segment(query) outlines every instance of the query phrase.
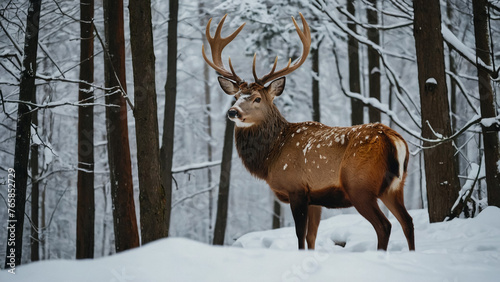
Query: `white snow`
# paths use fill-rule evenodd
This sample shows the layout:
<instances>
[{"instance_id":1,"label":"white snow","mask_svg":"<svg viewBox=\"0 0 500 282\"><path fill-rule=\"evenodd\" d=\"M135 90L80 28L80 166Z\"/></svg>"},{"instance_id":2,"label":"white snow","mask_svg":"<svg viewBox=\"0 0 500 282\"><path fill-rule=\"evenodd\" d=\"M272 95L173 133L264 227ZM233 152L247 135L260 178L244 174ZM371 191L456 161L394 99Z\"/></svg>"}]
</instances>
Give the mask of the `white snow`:
<instances>
[{"instance_id":1,"label":"white snow","mask_svg":"<svg viewBox=\"0 0 500 282\"><path fill-rule=\"evenodd\" d=\"M481 119L481 124L485 127L490 127L494 125L496 122L496 124L500 124L500 116L496 116L496 117L489 118L485 118Z\"/></svg>"},{"instance_id":2,"label":"white snow","mask_svg":"<svg viewBox=\"0 0 500 282\"><path fill-rule=\"evenodd\" d=\"M428 78L425 83L428 84L438 85L437 84L437 80L434 78Z\"/></svg>"},{"instance_id":3,"label":"white snow","mask_svg":"<svg viewBox=\"0 0 500 282\"><path fill-rule=\"evenodd\" d=\"M215 247L186 239L176 238L164 239L148 244L143 247L107 257L93 260L56 260L37 262L17 267L15 276L5 271L0 272L0 281L29 281L46 282L69 281L75 282L98 281L304 281L480 281L497 281L500 276L500 208L488 207L474 219L458 219L448 222L429 224L427 211L421 210L410 211L415 224L416 252L409 252L400 226L393 216L389 218L393 226L388 252L376 251L376 236L370 224L358 214L336 216L321 222L315 251L297 251L294 228L288 228L250 233L237 240L233 247ZM345 247L336 246L334 242L346 242Z\"/></svg>"}]
</instances>

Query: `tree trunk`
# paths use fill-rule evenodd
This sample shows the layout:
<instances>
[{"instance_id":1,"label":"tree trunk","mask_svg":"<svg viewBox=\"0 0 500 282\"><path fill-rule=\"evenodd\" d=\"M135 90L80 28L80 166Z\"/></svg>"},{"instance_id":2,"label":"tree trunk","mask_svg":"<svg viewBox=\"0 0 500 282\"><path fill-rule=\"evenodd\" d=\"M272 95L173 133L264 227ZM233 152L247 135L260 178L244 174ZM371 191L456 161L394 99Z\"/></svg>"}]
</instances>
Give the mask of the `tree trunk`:
<instances>
[{"instance_id":1,"label":"tree trunk","mask_svg":"<svg viewBox=\"0 0 500 282\"><path fill-rule=\"evenodd\" d=\"M314 121L320 122L320 99L319 76L319 50L321 42L318 42L316 47L311 49L312 61L312 71L314 74L312 78L312 102L313 112L312 117Z\"/></svg>"},{"instance_id":2,"label":"tree trunk","mask_svg":"<svg viewBox=\"0 0 500 282\"><path fill-rule=\"evenodd\" d=\"M353 36L348 36L348 50L349 72L349 79L350 91L354 93L361 93L360 82L359 57L359 45L357 40ZM356 99L351 99L351 121L352 125L355 125L364 123L364 114L363 103ZM347 4L347 8L348 12L354 16L355 12L354 0L348 0ZM356 24L351 22L348 23L348 28L356 33Z\"/></svg>"},{"instance_id":3,"label":"tree trunk","mask_svg":"<svg viewBox=\"0 0 500 282\"><path fill-rule=\"evenodd\" d=\"M38 180L39 170L39 150L38 152L39 147L38 144L33 143L31 146L31 155L30 159L31 169L31 260L32 262L40 260L39 253L39 188L39 184ZM38 128L38 113L34 112L32 115L32 123L35 128ZM34 95L32 102L36 104L36 98Z\"/></svg>"},{"instance_id":4,"label":"tree trunk","mask_svg":"<svg viewBox=\"0 0 500 282\"><path fill-rule=\"evenodd\" d=\"M380 77L381 77L380 68L380 61L378 52L370 46L368 46L368 60L369 82L369 89L370 97L378 100L379 101L381 100ZM373 7L367 7L367 19L369 24L373 26L378 25L377 0L369 0ZM367 31L367 35L368 39L378 45L380 42L379 37L379 33L378 29L374 27L370 27ZM369 107L369 121L373 123L374 122L381 122L381 115L380 111L372 107Z\"/></svg>"},{"instance_id":5,"label":"tree trunk","mask_svg":"<svg viewBox=\"0 0 500 282\"><path fill-rule=\"evenodd\" d=\"M94 245L95 235L94 231L95 213L94 178L94 137L93 126L94 122L93 111L93 105L87 106L79 106L78 111L78 174L77 189L78 193L77 210L76 255L76 259L90 258L94 258ZM81 17L80 26L80 44L81 48L80 57L80 70L79 99L80 103L93 103L94 99L90 84L94 82L93 36L94 0L80 0Z\"/></svg>"},{"instance_id":6,"label":"tree trunk","mask_svg":"<svg viewBox=\"0 0 500 282\"><path fill-rule=\"evenodd\" d=\"M231 162L233 149L233 145L234 123L226 118L226 123L222 156L221 168L219 186L216 221L214 231L213 245L223 245L224 243L227 221L228 205L229 193L231 170Z\"/></svg>"},{"instance_id":7,"label":"tree trunk","mask_svg":"<svg viewBox=\"0 0 500 282\"><path fill-rule=\"evenodd\" d=\"M168 34L167 49L168 47L167 62L167 75L165 87L165 101L164 118L162 144L160 152L161 170L161 178L163 186L165 190L166 199L165 208L165 215L167 230L167 237L170 224L170 220L172 197L172 170L174 139L175 119L177 80L177 36L178 14L178 0L169 0Z\"/></svg>"},{"instance_id":8,"label":"tree trunk","mask_svg":"<svg viewBox=\"0 0 500 282\"><path fill-rule=\"evenodd\" d=\"M500 149L498 133L496 129L483 126L482 128L484 149L486 176L487 191L488 197L488 205L500 207L500 171L499 167L500 161ZM491 65L489 41L488 26L487 0L474 0L473 4L474 24L476 51L477 56L487 65ZM489 73L483 69L478 68L478 84L480 99L481 116L484 118L491 118L496 116L495 103L491 83L491 79Z\"/></svg>"},{"instance_id":9,"label":"tree trunk","mask_svg":"<svg viewBox=\"0 0 500 282\"><path fill-rule=\"evenodd\" d=\"M274 199L273 204L273 214L272 229L276 229L281 228L281 205L278 200ZM274 194L273 195L274 197Z\"/></svg>"},{"instance_id":10,"label":"tree trunk","mask_svg":"<svg viewBox=\"0 0 500 282\"><path fill-rule=\"evenodd\" d=\"M209 140L206 145L207 145L207 156L208 162L212 162L213 158L212 141L212 137L211 102L210 75L210 68L208 64L203 64L203 75L204 87L206 110L207 133ZM214 193L212 189L208 191L208 223L207 234L208 242L212 242L213 238L213 203ZM198 3L199 7L198 7L200 18L200 26L203 26L206 22L207 17L204 11L205 7L204 2L200 0ZM212 172L209 167L207 170L207 179L208 187L212 187ZM202 39L204 46L208 46L208 42L203 32L201 32Z\"/></svg>"},{"instance_id":11,"label":"tree trunk","mask_svg":"<svg viewBox=\"0 0 500 282\"><path fill-rule=\"evenodd\" d=\"M168 236L166 222L165 191L161 183L159 147L159 134L157 116L157 106L155 84L155 63L150 0L131 1L129 5L130 17L130 36L132 51L132 57L134 81L134 113L136 125L137 159L140 196L140 210L141 240L143 244Z\"/></svg>"},{"instance_id":12,"label":"tree trunk","mask_svg":"<svg viewBox=\"0 0 500 282\"><path fill-rule=\"evenodd\" d=\"M30 144L32 112L32 108L22 102L27 102L36 101L36 91L35 80L37 65L36 61L38 42L41 0L30 0L27 16L23 62L23 66L21 74L19 100L21 101L18 105L18 116L16 130L16 135L14 161L14 167L12 173L9 172L8 216L7 243L5 265L5 269L14 269L21 264L22 253L24 216L26 199L26 193L28 173L28 160L30 149Z\"/></svg>"},{"instance_id":13,"label":"tree trunk","mask_svg":"<svg viewBox=\"0 0 500 282\"><path fill-rule=\"evenodd\" d=\"M112 199L115 241L115 250L119 252L139 246L139 240L133 193L133 187L127 121L127 109L125 100L123 96L127 93L126 87L125 68L124 26L123 17L123 0L105 0L103 3L107 53L110 55L105 58L105 87L112 90L106 90L106 118L108 158L109 162L111 182L111 195Z\"/></svg>"},{"instance_id":14,"label":"tree trunk","mask_svg":"<svg viewBox=\"0 0 500 282\"><path fill-rule=\"evenodd\" d=\"M414 0L414 33L416 49L421 106L422 134L423 138L435 139L436 137L433 131L444 136L450 136L452 133L450 121L449 108L445 75L443 44L443 40L441 32L441 25L440 4L439 0ZM424 150L424 155L429 215L431 223L441 221L449 214L460 189L457 167L454 157L454 149L451 142L446 142L436 147ZM430 146L432 143L424 142L423 146Z\"/></svg>"}]
</instances>

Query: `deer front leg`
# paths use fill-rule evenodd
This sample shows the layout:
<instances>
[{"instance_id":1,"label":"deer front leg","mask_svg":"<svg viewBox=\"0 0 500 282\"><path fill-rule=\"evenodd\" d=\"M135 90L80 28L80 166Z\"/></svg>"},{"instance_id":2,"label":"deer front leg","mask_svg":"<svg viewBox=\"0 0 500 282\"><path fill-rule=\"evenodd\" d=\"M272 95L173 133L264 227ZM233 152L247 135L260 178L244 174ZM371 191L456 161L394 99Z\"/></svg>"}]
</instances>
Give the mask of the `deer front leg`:
<instances>
[{"instance_id":1,"label":"deer front leg","mask_svg":"<svg viewBox=\"0 0 500 282\"><path fill-rule=\"evenodd\" d=\"M305 191L301 190L302 191L293 192L289 194L290 205L294 220L299 249L305 249L305 241L307 224L308 212L308 203Z\"/></svg>"},{"instance_id":2,"label":"deer front leg","mask_svg":"<svg viewBox=\"0 0 500 282\"><path fill-rule=\"evenodd\" d=\"M308 214L307 233L306 238L308 249L313 250L315 249L315 244L318 228L320 222L321 216L321 206L308 205Z\"/></svg>"}]
</instances>

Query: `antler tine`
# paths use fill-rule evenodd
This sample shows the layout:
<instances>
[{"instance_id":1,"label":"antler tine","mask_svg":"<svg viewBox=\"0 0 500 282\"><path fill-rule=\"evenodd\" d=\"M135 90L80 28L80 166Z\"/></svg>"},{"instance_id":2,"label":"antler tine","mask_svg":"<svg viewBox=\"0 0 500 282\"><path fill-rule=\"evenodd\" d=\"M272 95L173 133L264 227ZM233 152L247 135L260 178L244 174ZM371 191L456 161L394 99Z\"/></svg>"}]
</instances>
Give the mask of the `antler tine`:
<instances>
[{"instance_id":1,"label":"antler tine","mask_svg":"<svg viewBox=\"0 0 500 282\"><path fill-rule=\"evenodd\" d=\"M236 74L229 58L229 66L231 71L228 71L223 64L221 54L226 45L230 43L238 34L244 27L245 23L243 23L240 27L227 37L223 38L221 35L222 27L227 16L227 14L222 18L217 27L217 28L213 38L210 34L210 27L212 19L211 18L207 24L206 31L206 37L211 49L212 53L212 61L209 60L206 55L204 46L202 44L202 54L205 61L221 75L238 83L242 82L242 79L236 75Z\"/></svg>"},{"instance_id":2,"label":"antler tine","mask_svg":"<svg viewBox=\"0 0 500 282\"><path fill-rule=\"evenodd\" d=\"M273 66L270 72L262 77L263 78L258 78L255 71L256 55L254 55L253 69L253 73L255 82L263 86L268 82L280 77L284 76L294 71L304 63L308 55L311 43L311 36L309 27L302 13L299 13L302 21L303 27L303 31L302 31L293 16L292 20L295 26L298 35L303 45L303 51L300 60L291 65L291 59L289 59L287 66L276 72L275 71L277 63L277 56Z\"/></svg>"}]
</instances>

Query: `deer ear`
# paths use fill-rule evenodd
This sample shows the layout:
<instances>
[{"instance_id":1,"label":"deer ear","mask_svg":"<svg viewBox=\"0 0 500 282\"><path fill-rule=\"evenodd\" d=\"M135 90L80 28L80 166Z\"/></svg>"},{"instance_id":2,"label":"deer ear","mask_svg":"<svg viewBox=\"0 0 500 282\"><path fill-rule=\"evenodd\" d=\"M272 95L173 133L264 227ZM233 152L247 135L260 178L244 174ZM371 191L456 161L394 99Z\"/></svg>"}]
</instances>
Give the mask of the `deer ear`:
<instances>
[{"instance_id":1,"label":"deer ear","mask_svg":"<svg viewBox=\"0 0 500 282\"><path fill-rule=\"evenodd\" d=\"M234 82L221 76L219 76L218 79L220 85L222 89L225 93L229 95L233 95L237 93L239 90L239 89L238 85Z\"/></svg>"},{"instance_id":2,"label":"deer ear","mask_svg":"<svg viewBox=\"0 0 500 282\"><path fill-rule=\"evenodd\" d=\"M267 87L268 91L268 92L273 98L281 95L284 89L285 85L285 81L286 81L285 77L281 77L283 78L279 78L271 82L269 86Z\"/></svg>"}]
</instances>

